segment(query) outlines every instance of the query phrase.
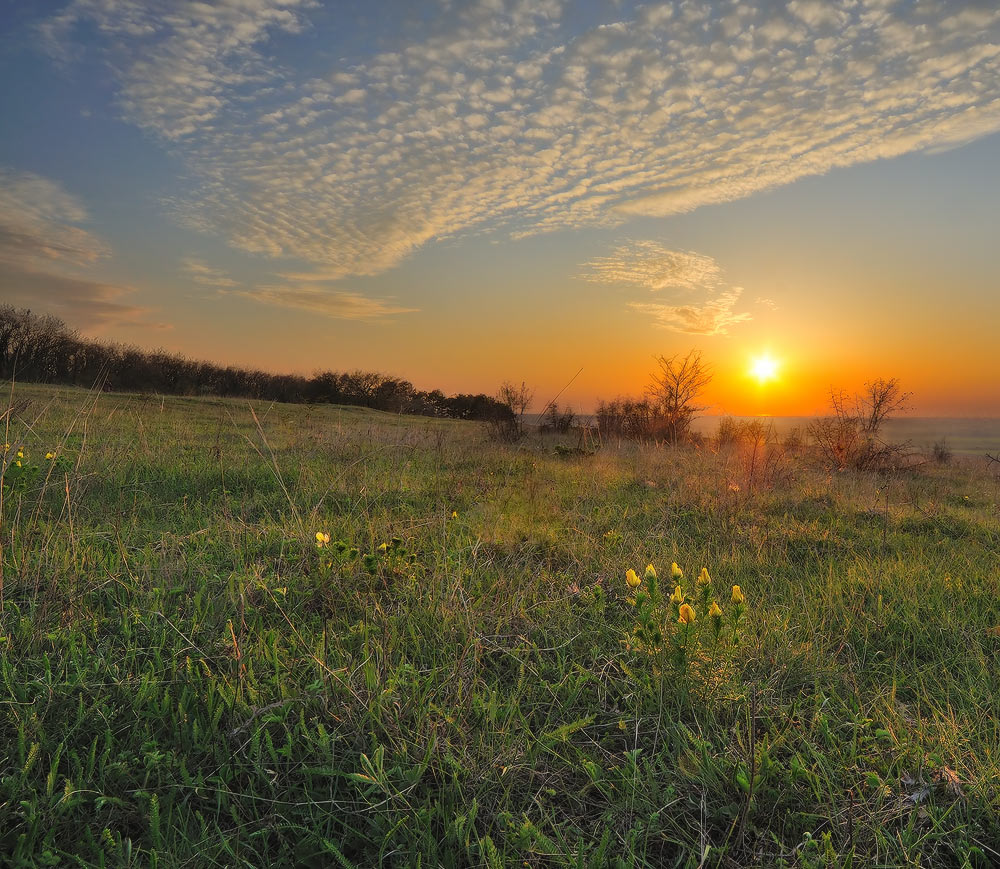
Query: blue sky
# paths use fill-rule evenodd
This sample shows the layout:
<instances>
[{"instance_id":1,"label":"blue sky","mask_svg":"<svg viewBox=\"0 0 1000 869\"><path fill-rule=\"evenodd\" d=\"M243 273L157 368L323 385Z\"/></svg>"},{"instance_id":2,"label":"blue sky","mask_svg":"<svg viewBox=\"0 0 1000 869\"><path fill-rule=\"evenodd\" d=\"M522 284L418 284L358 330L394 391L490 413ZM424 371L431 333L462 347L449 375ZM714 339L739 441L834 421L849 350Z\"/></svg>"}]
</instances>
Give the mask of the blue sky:
<instances>
[{"instance_id":1,"label":"blue sky","mask_svg":"<svg viewBox=\"0 0 1000 869\"><path fill-rule=\"evenodd\" d=\"M280 370L374 367L452 391L491 391L502 378L526 379L545 395L585 368L568 397L585 407L598 396L641 389L653 355L697 347L718 362L720 407L736 412L816 410L827 386L870 376L901 375L925 412L1000 414L1000 370L989 353L1000 311L995 233L1000 199L1000 12L995 3L862 0L763 2L382 2L73 0L15 4L0 45L0 117L0 299L55 313L88 334ZM785 362L784 385L766 397L740 393L745 361L766 348Z\"/></svg>"}]
</instances>

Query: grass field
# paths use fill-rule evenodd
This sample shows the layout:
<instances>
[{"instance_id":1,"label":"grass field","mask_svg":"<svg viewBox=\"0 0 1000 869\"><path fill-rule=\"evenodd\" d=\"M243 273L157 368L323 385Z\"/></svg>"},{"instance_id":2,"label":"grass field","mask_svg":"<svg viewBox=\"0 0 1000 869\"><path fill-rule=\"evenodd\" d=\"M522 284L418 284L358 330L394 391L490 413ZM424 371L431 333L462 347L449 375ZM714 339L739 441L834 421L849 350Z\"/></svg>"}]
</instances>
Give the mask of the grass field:
<instances>
[{"instance_id":1,"label":"grass field","mask_svg":"<svg viewBox=\"0 0 1000 869\"><path fill-rule=\"evenodd\" d=\"M517 448L491 444L479 425L332 407L256 406L237 401L139 397L17 385L3 483L0 744L0 863L15 865L472 867L991 866L1000 863L1000 484L982 466L955 464L882 477L822 471L803 452L759 467L740 452L608 445L591 455L534 435ZM685 624L671 577L673 561L683 570Z\"/></svg>"}]
</instances>

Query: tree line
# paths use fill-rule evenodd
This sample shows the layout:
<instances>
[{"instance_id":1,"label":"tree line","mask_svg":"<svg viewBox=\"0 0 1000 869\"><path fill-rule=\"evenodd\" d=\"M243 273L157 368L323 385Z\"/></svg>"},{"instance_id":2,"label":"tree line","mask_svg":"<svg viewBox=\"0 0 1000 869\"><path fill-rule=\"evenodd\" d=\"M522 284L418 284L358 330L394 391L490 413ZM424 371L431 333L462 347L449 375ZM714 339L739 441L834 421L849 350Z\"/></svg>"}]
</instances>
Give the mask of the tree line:
<instances>
[{"instance_id":1,"label":"tree line","mask_svg":"<svg viewBox=\"0 0 1000 869\"><path fill-rule=\"evenodd\" d=\"M311 377L292 374L277 374L249 368L221 365L160 350L147 351L131 345L84 338L58 318L0 304L0 379L86 387L100 386L103 390L191 396L237 397L295 403L330 403L360 406L392 412L488 421L506 418L512 412L505 404L486 394L460 394L446 397L441 390L419 391L407 380L386 374L356 370L349 372L322 371Z\"/></svg>"},{"instance_id":2,"label":"tree line","mask_svg":"<svg viewBox=\"0 0 1000 869\"><path fill-rule=\"evenodd\" d=\"M653 374L645 397L636 398L626 397L600 401L595 414L596 425L602 437L612 437L642 440L655 440L676 444L689 438L691 425L698 414L707 409L696 402L712 378L711 369L703 361L699 352L693 350L684 356L656 357L659 371Z\"/></svg>"}]
</instances>

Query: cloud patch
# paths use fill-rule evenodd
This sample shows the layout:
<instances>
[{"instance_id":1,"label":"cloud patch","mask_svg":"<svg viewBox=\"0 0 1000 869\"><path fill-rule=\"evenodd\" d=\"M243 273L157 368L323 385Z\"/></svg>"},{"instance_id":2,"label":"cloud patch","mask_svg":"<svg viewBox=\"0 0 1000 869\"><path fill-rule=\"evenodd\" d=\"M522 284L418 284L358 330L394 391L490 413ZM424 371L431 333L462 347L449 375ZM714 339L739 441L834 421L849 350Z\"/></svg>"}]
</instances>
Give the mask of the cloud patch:
<instances>
[{"instance_id":1,"label":"cloud patch","mask_svg":"<svg viewBox=\"0 0 1000 869\"><path fill-rule=\"evenodd\" d=\"M720 283L723 271L713 258L695 252L670 250L653 241L635 241L620 246L609 256L597 258L586 264L581 277L594 282L628 284L656 291L670 288L691 290L713 287Z\"/></svg>"},{"instance_id":2,"label":"cloud patch","mask_svg":"<svg viewBox=\"0 0 1000 869\"><path fill-rule=\"evenodd\" d=\"M0 297L4 302L54 314L75 328L91 331L126 324L146 326L157 325L147 320L154 310L129 302L133 289L94 279L86 272L111 253L105 242L79 225L89 218L81 202L52 180L33 173L0 168Z\"/></svg>"},{"instance_id":3,"label":"cloud patch","mask_svg":"<svg viewBox=\"0 0 1000 869\"><path fill-rule=\"evenodd\" d=\"M134 291L130 288L88 279L48 272L23 270L0 262L0 294L5 302L34 310L43 310L60 318L72 327L88 332L99 331L109 327L129 325L164 327L164 324L150 322L149 317L155 312L151 308L130 303L128 298Z\"/></svg>"},{"instance_id":4,"label":"cloud patch","mask_svg":"<svg viewBox=\"0 0 1000 869\"><path fill-rule=\"evenodd\" d=\"M655 325L678 332L708 336L727 335L730 327L752 319L748 313L738 313L733 310L742 292L742 288L733 288L702 304L673 305L647 302L631 302L628 307L649 317Z\"/></svg>"},{"instance_id":5,"label":"cloud patch","mask_svg":"<svg viewBox=\"0 0 1000 869\"><path fill-rule=\"evenodd\" d=\"M655 325L680 332L703 335L727 335L730 327L752 319L749 313L741 313L734 310L742 294L742 288L726 286L722 267L711 257L697 252L671 250L654 241L630 241L617 247L610 255L596 258L585 265L581 277L592 282L640 287L653 292L669 291L674 298L667 302L629 302L630 308L647 316Z\"/></svg>"},{"instance_id":6,"label":"cloud patch","mask_svg":"<svg viewBox=\"0 0 1000 869\"><path fill-rule=\"evenodd\" d=\"M238 291L238 294L258 302L274 306L299 309L334 319L372 321L396 315L416 312L418 309L399 305L391 300L367 297L359 293L320 289L313 285L293 285L289 286L266 286L244 291Z\"/></svg>"},{"instance_id":7,"label":"cloud patch","mask_svg":"<svg viewBox=\"0 0 1000 869\"><path fill-rule=\"evenodd\" d=\"M231 278L224 270L212 267L200 259L190 257L182 260L181 269L192 281L203 286L222 288L230 288L238 286L238 282Z\"/></svg>"},{"instance_id":8,"label":"cloud patch","mask_svg":"<svg viewBox=\"0 0 1000 869\"><path fill-rule=\"evenodd\" d=\"M33 173L0 168L0 263L30 269L55 263L67 267L88 266L109 255L110 251L104 241L77 225L87 220L87 212L79 201L67 192L56 182Z\"/></svg>"}]
</instances>

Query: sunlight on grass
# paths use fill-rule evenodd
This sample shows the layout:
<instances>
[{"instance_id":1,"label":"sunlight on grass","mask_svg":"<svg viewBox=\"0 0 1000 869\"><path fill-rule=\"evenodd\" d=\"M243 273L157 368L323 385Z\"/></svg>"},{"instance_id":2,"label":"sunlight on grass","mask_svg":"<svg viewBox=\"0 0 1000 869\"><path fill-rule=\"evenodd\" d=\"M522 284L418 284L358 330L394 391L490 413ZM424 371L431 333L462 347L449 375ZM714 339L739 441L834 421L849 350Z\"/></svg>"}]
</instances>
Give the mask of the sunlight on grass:
<instances>
[{"instance_id":1,"label":"sunlight on grass","mask_svg":"<svg viewBox=\"0 0 1000 869\"><path fill-rule=\"evenodd\" d=\"M2 478L0 673L8 699L0 711L0 737L8 748L0 775L0 849L14 864L343 865L504 866L730 866L993 865L1000 833L1000 584L997 479L966 463L888 474L827 472L797 453L767 475L742 461L738 442L694 451L622 443L590 455L557 450L559 436L536 437L515 448L490 443L475 424L320 407L183 399L146 402L132 396L19 386L32 407L10 423Z\"/></svg>"}]
</instances>

